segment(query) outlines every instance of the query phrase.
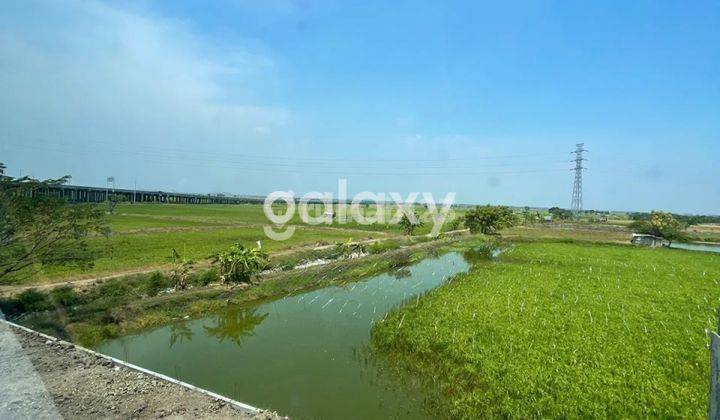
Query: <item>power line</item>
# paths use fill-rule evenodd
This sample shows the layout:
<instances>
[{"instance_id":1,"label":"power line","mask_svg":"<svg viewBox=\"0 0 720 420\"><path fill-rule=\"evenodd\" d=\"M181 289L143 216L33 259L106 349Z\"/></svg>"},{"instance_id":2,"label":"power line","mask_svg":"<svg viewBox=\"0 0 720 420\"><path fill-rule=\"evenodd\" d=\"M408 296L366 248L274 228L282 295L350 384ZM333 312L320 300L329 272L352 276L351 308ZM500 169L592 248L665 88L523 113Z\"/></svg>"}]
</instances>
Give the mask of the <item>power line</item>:
<instances>
[{"instance_id":1,"label":"power line","mask_svg":"<svg viewBox=\"0 0 720 420\"><path fill-rule=\"evenodd\" d=\"M364 167L370 164L412 164L423 163L425 168L427 163L448 164L456 166L458 162L476 163L478 161L495 161L555 157L559 158L562 154L552 153L479 156L456 158L418 159L411 158L405 159L369 158L318 156L292 156L234 153L226 151L216 152L206 150L157 147L150 145L143 145L141 149L135 148L131 150L121 150L125 152L159 154L163 156L182 157L190 156L197 158L211 159L216 158L225 159L235 157L246 162L253 162L265 164L288 165L310 165L314 166L336 164L346 167L348 163L362 163ZM101 152L105 152L107 147L127 149L116 143L93 140L80 143L52 142L41 139L35 139L31 142L40 149L43 145L65 148L72 146L82 149L88 149L90 145L102 147ZM21 146L25 146L30 142L24 142Z\"/></svg>"},{"instance_id":2,"label":"power line","mask_svg":"<svg viewBox=\"0 0 720 420\"><path fill-rule=\"evenodd\" d=\"M129 150L107 149L94 152L89 148L76 152L64 148L42 147L36 145L22 144L18 148L48 151L76 156L83 156L94 157L100 154L105 156L109 155L122 156L133 155L148 162L173 165L187 165L205 168L209 167L231 169L252 172L298 174L340 174L370 176L378 175L391 176L416 176L420 175L431 176L453 175L514 174L564 171L565 169L544 166L536 168L523 164L518 168L516 163L495 163L476 165L471 168L466 168L458 165L438 166L423 165L412 168L402 168L395 165L389 165L385 167L372 167L365 165L361 167L354 167L346 165L339 167L326 167L319 165L304 163L293 164L268 162L248 162L244 159L235 160L226 158L222 159L218 157L210 158L188 159L167 152L161 153L148 150ZM493 167L505 167L506 169L497 170L489 169ZM462 169L475 169L465 171Z\"/></svg>"}]
</instances>

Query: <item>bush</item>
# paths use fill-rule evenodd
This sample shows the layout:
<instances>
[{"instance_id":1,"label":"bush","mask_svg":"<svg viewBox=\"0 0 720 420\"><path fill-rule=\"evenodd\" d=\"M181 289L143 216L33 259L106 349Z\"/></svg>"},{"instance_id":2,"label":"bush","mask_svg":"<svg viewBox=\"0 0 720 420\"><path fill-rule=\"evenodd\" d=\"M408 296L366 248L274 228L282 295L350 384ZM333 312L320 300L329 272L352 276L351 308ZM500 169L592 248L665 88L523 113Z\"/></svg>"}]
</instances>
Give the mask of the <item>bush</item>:
<instances>
[{"instance_id":1,"label":"bush","mask_svg":"<svg viewBox=\"0 0 720 420\"><path fill-rule=\"evenodd\" d=\"M129 290L128 286L121 282L116 280L107 282L98 289L98 292L101 297L105 297L114 298L121 297L127 294Z\"/></svg>"},{"instance_id":2,"label":"bush","mask_svg":"<svg viewBox=\"0 0 720 420\"><path fill-rule=\"evenodd\" d=\"M392 250L399 249L401 245L398 241L394 240L386 240L384 241L379 241L371 244L368 248L369 253L374 254L379 254L388 251Z\"/></svg>"},{"instance_id":3,"label":"bush","mask_svg":"<svg viewBox=\"0 0 720 420\"><path fill-rule=\"evenodd\" d=\"M227 250L219 252L212 256L213 262L217 267L221 277L224 283L251 283L252 276L261 272L268 264L268 255L259 248L247 248L240 243L236 243Z\"/></svg>"},{"instance_id":4,"label":"bush","mask_svg":"<svg viewBox=\"0 0 720 420\"><path fill-rule=\"evenodd\" d=\"M459 217L455 216L449 224L449 230L452 231L459 230L462 222L463 222L463 219Z\"/></svg>"},{"instance_id":5,"label":"bush","mask_svg":"<svg viewBox=\"0 0 720 420\"><path fill-rule=\"evenodd\" d=\"M35 289L31 289L24 291L17 297L25 312L38 312L53 309L53 306L45 293L40 292Z\"/></svg>"},{"instance_id":6,"label":"bush","mask_svg":"<svg viewBox=\"0 0 720 420\"><path fill-rule=\"evenodd\" d=\"M390 258L389 264L390 268L399 268L409 266L412 262L412 255L410 251L403 251L394 254Z\"/></svg>"},{"instance_id":7,"label":"bush","mask_svg":"<svg viewBox=\"0 0 720 420\"><path fill-rule=\"evenodd\" d=\"M65 307L70 307L74 305L79 302L79 297L75 290L70 286L64 286L57 288L53 289L51 292L52 299L55 303Z\"/></svg>"},{"instance_id":8,"label":"bush","mask_svg":"<svg viewBox=\"0 0 720 420\"><path fill-rule=\"evenodd\" d=\"M170 281L162 272L156 271L150 275L145 283L145 293L149 296L155 296L162 290L170 286Z\"/></svg>"},{"instance_id":9,"label":"bush","mask_svg":"<svg viewBox=\"0 0 720 420\"><path fill-rule=\"evenodd\" d=\"M211 283L219 281L220 277L216 269L215 268L202 272L201 274L192 276L190 280L191 283L196 286L206 286Z\"/></svg>"}]
</instances>

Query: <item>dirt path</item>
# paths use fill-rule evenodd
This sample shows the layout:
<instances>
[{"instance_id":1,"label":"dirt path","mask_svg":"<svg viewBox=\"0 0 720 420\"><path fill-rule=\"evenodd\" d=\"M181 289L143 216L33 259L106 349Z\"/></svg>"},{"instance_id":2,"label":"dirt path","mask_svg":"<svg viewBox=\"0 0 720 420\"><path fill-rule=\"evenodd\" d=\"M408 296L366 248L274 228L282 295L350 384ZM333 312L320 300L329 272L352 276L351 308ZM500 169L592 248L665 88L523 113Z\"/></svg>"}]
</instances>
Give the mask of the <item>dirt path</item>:
<instances>
[{"instance_id":1,"label":"dirt path","mask_svg":"<svg viewBox=\"0 0 720 420\"><path fill-rule=\"evenodd\" d=\"M10 297L15 296L29 289L35 289L41 291L48 291L61 286L70 286L81 289L109 280L134 275L149 274L156 271L168 272L172 266L168 264L145 267L140 269L126 270L102 276L84 279L66 280L61 280L50 283L23 285L0 285L0 297ZM318 251L330 249L336 246L336 244L331 244L327 245L317 246L314 245L282 250L272 253L271 256L286 256L313 250ZM395 238L395 236L366 240L357 242L368 245L378 242ZM202 269L207 268L211 265L209 261L199 261L195 263L195 269Z\"/></svg>"},{"instance_id":2,"label":"dirt path","mask_svg":"<svg viewBox=\"0 0 720 420\"><path fill-rule=\"evenodd\" d=\"M130 368L62 341L50 339L37 333L31 333L16 327L9 326L44 384L51 401L58 414L65 418L211 418L263 419L280 419L276 413L258 411L223 397L219 398L182 384Z\"/></svg>"}]
</instances>

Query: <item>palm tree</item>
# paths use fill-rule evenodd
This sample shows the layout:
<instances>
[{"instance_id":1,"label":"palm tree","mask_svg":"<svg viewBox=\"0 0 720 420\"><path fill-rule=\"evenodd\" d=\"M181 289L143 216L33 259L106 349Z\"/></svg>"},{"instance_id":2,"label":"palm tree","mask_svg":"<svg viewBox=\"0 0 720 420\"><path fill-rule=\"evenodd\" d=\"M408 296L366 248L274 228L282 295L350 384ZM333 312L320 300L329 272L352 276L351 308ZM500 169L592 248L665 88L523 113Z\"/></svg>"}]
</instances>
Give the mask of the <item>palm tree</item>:
<instances>
[{"instance_id":1,"label":"palm tree","mask_svg":"<svg viewBox=\"0 0 720 420\"><path fill-rule=\"evenodd\" d=\"M251 283L252 276L263 270L268 265L268 255L259 248L245 248L241 243L236 243L227 250L219 252L212 256L213 263L217 265L221 277L225 283Z\"/></svg>"}]
</instances>

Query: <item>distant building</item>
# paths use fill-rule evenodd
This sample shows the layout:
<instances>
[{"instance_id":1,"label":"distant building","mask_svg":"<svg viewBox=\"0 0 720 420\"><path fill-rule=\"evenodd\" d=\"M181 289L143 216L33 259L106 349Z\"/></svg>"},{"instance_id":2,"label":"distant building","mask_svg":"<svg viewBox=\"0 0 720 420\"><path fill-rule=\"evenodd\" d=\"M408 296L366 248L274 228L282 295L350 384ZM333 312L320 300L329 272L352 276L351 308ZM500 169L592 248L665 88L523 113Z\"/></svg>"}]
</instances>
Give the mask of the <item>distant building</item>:
<instances>
[{"instance_id":1,"label":"distant building","mask_svg":"<svg viewBox=\"0 0 720 420\"><path fill-rule=\"evenodd\" d=\"M663 238L652 235L646 234L632 234L631 244L642 246L657 247L665 246L669 245L669 242Z\"/></svg>"},{"instance_id":2,"label":"distant building","mask_svg":"<svg viewBox=\"0 0 720 420\"><path fill-rule=\"evenodd\" d=\"M553 221L553 216L551 215L545 215L543 218L543 222L549 223Z\"/></svg>"}]
</instances>

